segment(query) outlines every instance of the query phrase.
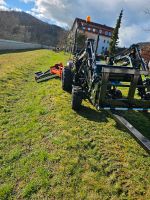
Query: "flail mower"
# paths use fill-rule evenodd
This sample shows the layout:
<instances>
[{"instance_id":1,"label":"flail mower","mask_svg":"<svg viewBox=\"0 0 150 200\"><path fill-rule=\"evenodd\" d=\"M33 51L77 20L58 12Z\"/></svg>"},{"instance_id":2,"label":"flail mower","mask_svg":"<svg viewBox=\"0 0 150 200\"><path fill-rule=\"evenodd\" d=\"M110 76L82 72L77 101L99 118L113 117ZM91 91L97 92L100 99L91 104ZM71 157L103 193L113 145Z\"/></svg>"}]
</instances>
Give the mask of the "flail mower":
<instances>
[{"instance_id":1,"label":"flail mower","mask_svg":"<svg viewBox=\"0 0 150 200\"><path fill-rule=\"evenodd\" d=\"M55 64L55 65L50 67L50 69L45 72L39 71L35 73L35 79L37 83L49 80L50 79L57 77L61 77L60 78L62 77L62 72L63 68L64 68L62 63L58 63L60 64Z\"/></svg>"}]
</instances>

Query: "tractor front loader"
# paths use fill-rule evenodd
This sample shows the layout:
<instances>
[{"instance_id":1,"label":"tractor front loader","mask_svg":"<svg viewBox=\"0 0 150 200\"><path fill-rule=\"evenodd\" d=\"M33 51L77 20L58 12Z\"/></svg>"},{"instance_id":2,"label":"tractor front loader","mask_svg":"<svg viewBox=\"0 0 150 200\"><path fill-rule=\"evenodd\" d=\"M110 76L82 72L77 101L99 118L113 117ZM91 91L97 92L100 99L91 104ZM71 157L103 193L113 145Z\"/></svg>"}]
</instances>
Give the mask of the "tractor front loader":
<instances>
[{"instance_id":1,"label":"tractor front loader","mask_svg":"<svg viewBox=\"0 0 150 200\"><path fill-rule=\"evenodd\" d=\"M144 61L141 56L139 47L137 45L133 45L126 51L124 53L112 58L109 58L109 62L106 64L99 62L96 55L95 44L94 40L88 38L85 49L78 54L75 55L73 65L72 63L67 67L63 69L62 76L65 76L65 79L62 79L62 85L68 85L64 89L69 92L72 87L72 107L75 111L79 111L82 107L81 106L83 99L88 99L91 104L96 107L97 110L105 110L132 135L143 148L150 154L150 141L144 136L136 129L121 115L120 111L131 110L143 111L146 112L150 110L150 71L147 64Z\"/></svg>"},{"instance_id":2,"label":"tractor front loader","mask_svg":"<svg viewBox=\"0 0 150 200\"><path fill-rule=\"evenodd\" d=\"M62 89L68 92L72 93L72 110L79 111L82 107L82 100L86 99L98 110L104 110L108 111L111 116L118 122L126 128L131 134L141 145L149 154L150 152L150 141L145 137L127 121L124 117L120 115L122 113L117 111L133 110L142 111L150 111L150 70L148 66L141 56L140 50L138 45L133 45L128 49L118 55L108 58L107 62L99 61L99 56L97 56L97 52L99 41L99 36L95 42L93 39L88 39L86 40L84 49L79 52L77 48L77 36L78 30L76 30L75 38L74 51L74 57L73 61L68 61L66 68L61 63L53 66L49 70L44 73L40 72L35 73L35 79L38 83L52 78L57 77L61 78L62 85Z\"/></svg>"},{"instance_id":3,"label":"tractor front loader","mask_svg":"<svg viewBox=\"0 0 150 200\"><path fill-rule=\"evenodd\" d=\"M88 99L98 110L102 109L107 110L150 110L150 71L147 65L144 61L141 56L139 47L137 45L133 45L122 55L118 55L115 57L111 58L107 64L101 63L97 60L95 44L95 41L91 39L87 39L85 49L79 53L75 55L73 64L71 63L67 68L63 68L62 77L62 83L63 89L70 92L72 87L72 109L77 110L81 109L81 104L83 99Z\"/></svg>"},{"instance_id":4,"label":"tractor front loader","mask_svg":"<svg viewBox=\"0 0 150 200\"><path fill-rule=\"evenodd\" d=\"M125 127L147 152L150 153L150 141L145 137L136 129L123 117L116 111L135 110L142 111L146 111L150 110L150 71L147 65L142 58L140 52L138 45L132 45L128 50L117 56L112 58L109 58L109 62L106 64L103 62L98 61L95 45L95 41L91 39L87 39L85 49L79 53L75 55L73 61L68 61L66 68L61 63L53 66L49 70L44 73L42 72L38 72L34 75L37 82L41 82L52 78L57 77L61 78L62 84L62 89L68 92L72 93L72 110L78 111L82 108L81 104L83 99L88 99L91 104L96 107L97 110L104 110L108 111L111 116L118 122Z\"/></svg>"}]
</instances>

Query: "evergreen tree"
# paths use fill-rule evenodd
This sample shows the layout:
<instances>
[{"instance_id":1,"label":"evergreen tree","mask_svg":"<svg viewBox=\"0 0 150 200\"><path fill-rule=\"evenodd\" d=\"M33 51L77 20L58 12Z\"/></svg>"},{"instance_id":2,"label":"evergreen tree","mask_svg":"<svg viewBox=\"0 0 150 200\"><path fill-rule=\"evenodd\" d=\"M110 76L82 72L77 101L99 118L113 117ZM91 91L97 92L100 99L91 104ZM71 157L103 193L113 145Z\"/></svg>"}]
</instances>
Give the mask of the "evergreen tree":
<instances>
[{"instance_id":1,"label":"evergreen tree","mask_svg":"<svg viewBox=\"0 0 150 200\"><path fill-rule=\"evenodd\" d=\"M118 46L119 33L119 29L121 25L121 22L123 14L123 10L121 10L119 17L117 20L116 26L112 34L112 36L109 49L109 54L110 58L112 56L114 56L116 50L117 44Z\"/></svg>"}]
</instances>

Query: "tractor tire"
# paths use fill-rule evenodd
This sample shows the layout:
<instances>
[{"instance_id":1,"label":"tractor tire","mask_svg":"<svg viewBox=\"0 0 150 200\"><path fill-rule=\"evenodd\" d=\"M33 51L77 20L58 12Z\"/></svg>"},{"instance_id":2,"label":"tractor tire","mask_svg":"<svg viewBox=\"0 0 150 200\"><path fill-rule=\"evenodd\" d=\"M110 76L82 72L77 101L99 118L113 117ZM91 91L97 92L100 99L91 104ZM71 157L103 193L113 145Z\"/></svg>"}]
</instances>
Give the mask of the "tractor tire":
<instances>
[{"instance_id":1,"label":"tractor tire","mask_svg":"<svg viewBox=\"0 0 150 200\"><path fill-rule=\"evenodd\" d=\"M76 111L78 111L82 108L81 107L83 96L82 88L78 86L73 86L72 91L72 109Z\"/></svg>"},{"instance_id":2,"label":"tractor tire","mask_svg":"<svg viewBox=\"0 0 150 200\"><path fill-rule=\"evenodd\" d=\"M63 68L62 77L62 88L64 91L71 92L72 88L73 77L72 74L71 69L69 67L65 67Z\"/></svg>"},{"instance_id":3,"label":"tractor tire","mask_svg":"<svg viewBox=\"0 0 150 200\"><path fill-rule=\"evenodd\" d=\"M121 99L122 97L122 92L120 90L116 89L112 89L110 92L112 100L113 99Z\"/></svg>"},{"instance_id":4,"label":"tractor tire","mask_svg":"<svg viewBox=\"0 0 150 200\"><path fill-rule=\"evenodd\" d=\"M122 97L122 92L120 90L116 90L116 98L121 99Z\"/></svg>"}]
</instances>

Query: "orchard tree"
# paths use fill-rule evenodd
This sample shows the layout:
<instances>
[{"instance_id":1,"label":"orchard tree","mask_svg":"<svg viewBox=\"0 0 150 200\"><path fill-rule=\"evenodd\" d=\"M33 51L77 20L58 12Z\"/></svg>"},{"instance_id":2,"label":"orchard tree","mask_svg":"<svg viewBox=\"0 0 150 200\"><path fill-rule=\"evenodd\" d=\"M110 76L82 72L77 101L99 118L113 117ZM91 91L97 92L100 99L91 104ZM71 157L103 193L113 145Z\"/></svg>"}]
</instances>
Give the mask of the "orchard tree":
<instances>
[{"instance_id":1,"label":"orchard tree","mask_svg":"<svg viewBox=\"0 0 150 200\"><path fill-rule=\"evenodd\" d=\"M109 55L110 57L114 56L115 52L116 52L116 48L118 44L119 36L119 31L121 24L121 22L123 14L123 10L121 10L119 17L117 20L116 26L113 31L111 40L109 50Z\"/></svg>"}]
</instances>

